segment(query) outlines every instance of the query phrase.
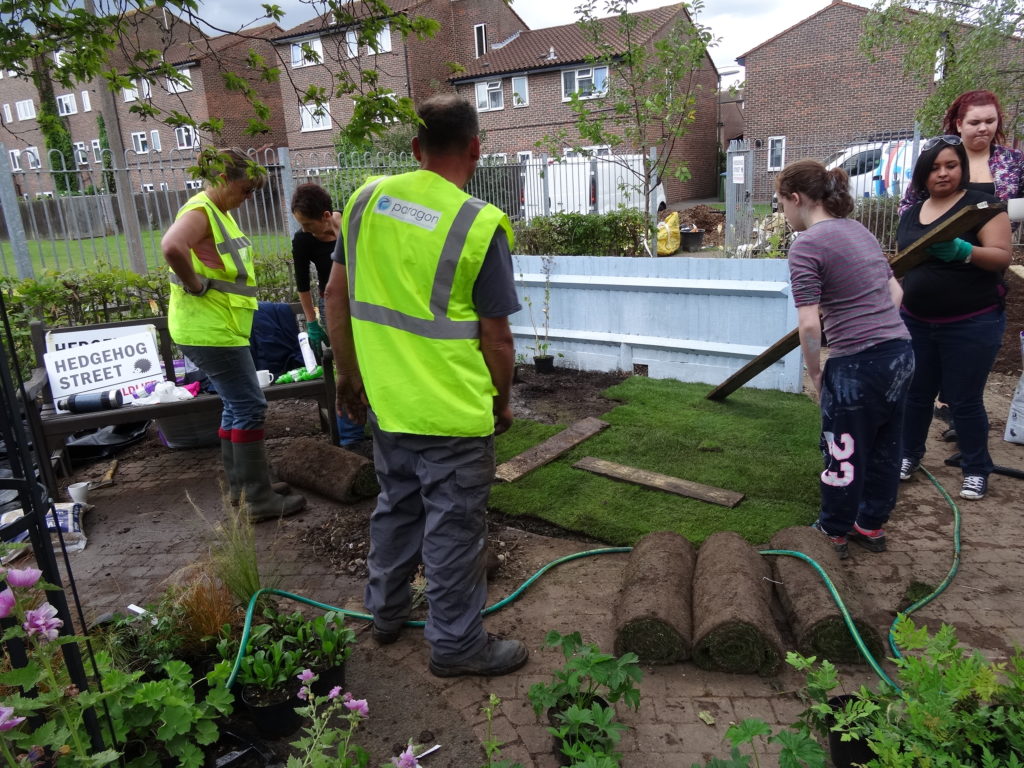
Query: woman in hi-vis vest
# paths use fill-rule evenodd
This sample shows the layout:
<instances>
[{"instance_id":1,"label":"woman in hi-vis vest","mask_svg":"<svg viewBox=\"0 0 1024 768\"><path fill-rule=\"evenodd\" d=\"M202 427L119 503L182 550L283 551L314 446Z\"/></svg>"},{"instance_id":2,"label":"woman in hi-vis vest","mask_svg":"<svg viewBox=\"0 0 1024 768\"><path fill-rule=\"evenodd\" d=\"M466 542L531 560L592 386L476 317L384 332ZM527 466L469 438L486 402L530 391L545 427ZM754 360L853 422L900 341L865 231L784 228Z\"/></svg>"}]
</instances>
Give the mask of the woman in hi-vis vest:
<instances>
[{"instance_id":1,"label":"woman in hi-vis vest","mask_svg":"<svg viewBox=\"0 0 1024 768\"><path fill-rule=\"evenodd\" d=\"M230 214L265 184L265 170L251 161L241 150L232 148L214 153L206 158L209 171L204 190L188 200L180 209L175 221L162 238L162 252L171 269L169 329L173 341L209 378L224 403L220 431L223 464L229 484L231 502L236 505L243 496L253 521L278 518L298 512L305 506L305 497L274 492L263 439L266 401L258 381L249 343L254 313L257 308L255 276L251 244Z\"/></svg>"}]
</instances>

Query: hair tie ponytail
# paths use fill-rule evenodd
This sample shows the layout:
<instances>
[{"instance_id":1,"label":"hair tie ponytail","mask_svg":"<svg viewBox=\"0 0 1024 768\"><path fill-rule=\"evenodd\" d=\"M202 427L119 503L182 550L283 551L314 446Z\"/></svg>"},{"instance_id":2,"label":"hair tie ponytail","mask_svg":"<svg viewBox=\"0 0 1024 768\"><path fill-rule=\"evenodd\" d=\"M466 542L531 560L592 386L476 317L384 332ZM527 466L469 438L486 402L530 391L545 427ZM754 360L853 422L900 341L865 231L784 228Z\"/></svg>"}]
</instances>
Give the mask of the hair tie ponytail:
<instances>
[{"instance_id":1,"label":"hair tie ponytail","mask_svg":"<svg viewBox=\"0 0 1024 768\"><path fill-rule=\"evenodd\" d=\"M826 181L825 188L826 194L830 196L836 194L837 188L837 182L836 177L833 171L828 171Z\"/></svg>"}]
</instances>

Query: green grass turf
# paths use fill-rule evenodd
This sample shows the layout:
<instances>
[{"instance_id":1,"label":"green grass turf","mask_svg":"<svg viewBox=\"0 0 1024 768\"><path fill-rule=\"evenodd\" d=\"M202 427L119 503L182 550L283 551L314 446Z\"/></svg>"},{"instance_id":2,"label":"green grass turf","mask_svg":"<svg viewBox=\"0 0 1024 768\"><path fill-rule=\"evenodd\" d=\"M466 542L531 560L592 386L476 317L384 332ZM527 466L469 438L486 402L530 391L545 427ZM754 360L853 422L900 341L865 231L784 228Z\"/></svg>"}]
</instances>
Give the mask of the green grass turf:
<instances>
[{"instance_id":1,"label":"green grass turf","mask_svg":"<svg viewBox=\"0 0 1024 768\"><path fill-rule=\"evenodd\" d=\"M511 483L494 485L489 506L507 515L536 517L615 545L631 545L650 531L674 530L697 544L716 531L735 530L755 545L767 542L775 531L788 526L810 524L816 518L821 455L818 446L820 423L818 407L803 395L748 389L737 391L723 402L706 401L709 385L633 377L603 393L624 403L601 417L612 426L556 460ZM572 468L572 464L585 455L743 493L746 497L733 509L617 481ZM561 427L520 420L496 441L499 464L560 431Z\"/></svg>"}]
</instances>

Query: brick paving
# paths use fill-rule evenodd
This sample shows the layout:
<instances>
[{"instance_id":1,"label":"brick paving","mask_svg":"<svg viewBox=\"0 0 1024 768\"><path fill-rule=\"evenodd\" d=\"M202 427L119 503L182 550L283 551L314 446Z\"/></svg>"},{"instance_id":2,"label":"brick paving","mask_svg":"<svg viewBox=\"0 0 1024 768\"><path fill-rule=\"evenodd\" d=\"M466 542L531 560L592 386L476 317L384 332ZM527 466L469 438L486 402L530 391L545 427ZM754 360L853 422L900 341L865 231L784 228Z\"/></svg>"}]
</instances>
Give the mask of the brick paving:
<instances>
[{"instance_id":1,"label":"brick paving","mask_svg":"<svg viewBox=\"0 0 1024 768\"><path fill-rule=\"evenodd\" d=\"M180 452L152 447L123 455L114 486L92 492L88 548L70 557L88 618L154 598L172 571L202 556L208 547L208 521L218 519L221 501L216 481L219 453L216 448ZM532 683L546 679L561 657L542 645L547 630L581 631L586 639L611 649L613 600L619 588L625 555L611 555L574 561L551 571L517 602L486 620L490 631L521 637L531 648L531 660L519 673L501 678L436 680L426 670L427 649L419 630L406 631L395 645L372 650L413 677L427 679L481 739L485 732L480 708L493 691L505 701L493 731L504 742L503 757L520 762L524 768L547 768L558 765L551 751L551 738L535 717L525 694ZM690 765L729 752L723 738L730 722L758 716L776 728L792 722L801 706L793 694L802 678L788 667L771 679L706 672L688 663L645 670L639 712L620 709L620 719L631 727L621 742L625 768ZM1024 645L1024 612L1020 593L1024 562L1016 539L1024 481L994 476L989 496L981 502L964 502L963 556L960 572L950 589L918 613L915 619L935 628L940 621L955 624L963 641L994 658L1006 659L1014 645ZM889 527L890 552L873 555L851 544L850 581L873 599L879 629L884 632L911 580L938 584L951 562L951 517L945 504L922 476L904 484L899 507ZM310 506L301 516L258 527L261 549L283 578L282 587L330 604L361 609L361 583L315 560L299 539L304 527L328 514L347 514L348 508L309 495ZM521 533L518 539L523 565L533 568L582 547L576 542ZM939 465L938 458L950 454L949 446L935 443L926 464L949 490L959 489L959 471ZM1024 448L992 440L998 464L1024 467ZM866 665L841 670L848 687L876 683ZM98 477L106 466L101 462L78 472L75 479ZM287 450L288 437L270 441L271 451ZM441 752L424 762L429 766L447 765ZM715 722L705 723L699 714L710 713ZM492 589L492 602L505 596ZM372 644L366 632L358 642Z\"/></svg>"}]
</instances>

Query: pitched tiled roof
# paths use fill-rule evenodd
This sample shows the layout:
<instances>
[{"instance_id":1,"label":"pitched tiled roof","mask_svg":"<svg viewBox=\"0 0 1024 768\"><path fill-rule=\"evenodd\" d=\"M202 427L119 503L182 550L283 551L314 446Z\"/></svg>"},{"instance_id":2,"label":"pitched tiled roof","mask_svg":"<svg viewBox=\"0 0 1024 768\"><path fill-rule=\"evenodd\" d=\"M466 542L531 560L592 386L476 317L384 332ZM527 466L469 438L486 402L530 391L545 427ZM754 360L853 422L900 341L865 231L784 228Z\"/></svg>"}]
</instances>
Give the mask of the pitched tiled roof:
<instances>
[{"instance_id":1,"label":"pitched tiled roof","mask_svg":"<svg viewBox=\"0 0 1024 768\"><path fill-rule=\"evenodd\" d=\"M487 55L465 64L465 71L451 78L453 83L495 74L551 68L584 61L596 52L577 23L560 26L525 31L501 48L489 51ZM651 10L629 14L644 20L639 26L642 43L650 39L683 9L683 4L673 4ZM605 39L612 47L614 53L623 53L627 43L619 33L619 26L616 22L617 16L599 20L605 28Z\"/></svg>"},{"instance_id":2,"label":"pitched tiled roof","mask_svg":"<svg viewBox=\"0 0 1024 768\"><path fill-rule=\"evenodd\" d=\"M279 36L271 39L275 42L323 31L334 28L344 27L349 25L339 25L329 12L314 18L285 31ZM388 7L395 13L404 13L412 10L418 6L424 4L427 0L389 0ZM373 14L363 3L357 1L351 4L350 12L357 18L364 15L368 16Z\"/></svg>"},{"instance_id":3,"label":"pitched tiled roof","mask_svg":"<svg viewBox=\"0 0 1024 768\"><path fill-rule=\"evenodd\" d=\"M197 36L191 39L176 43L168 48L163 55L164 60L176 66L196 61L212 53L218 53L238 44L247 44L258 39L268 40L281 33L281 28L275 23L269 23L256 27L246 29L240 33L226 33L213 38L201 37Z\"/></svg>"}]
</instances>

